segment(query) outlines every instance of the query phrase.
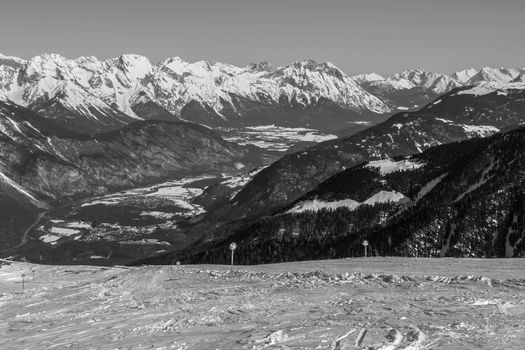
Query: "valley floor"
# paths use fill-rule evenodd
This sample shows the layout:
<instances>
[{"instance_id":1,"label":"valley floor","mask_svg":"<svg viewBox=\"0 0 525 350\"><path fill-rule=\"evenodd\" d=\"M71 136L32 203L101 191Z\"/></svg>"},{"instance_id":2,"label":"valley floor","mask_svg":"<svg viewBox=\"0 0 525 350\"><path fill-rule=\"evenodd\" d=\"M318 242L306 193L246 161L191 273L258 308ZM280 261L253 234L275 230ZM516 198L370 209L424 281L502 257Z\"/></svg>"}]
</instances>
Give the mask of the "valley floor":
<instances>
[{"instance_id":1,"label":"valley floor","mask_svg":"<svg viewBox=\"0 0 525 350\"><path fill-rule=\"evenodd\" d=\"M0 348L7 349L342 349L525 349L525 272L523 259L453 259L361 258L357 259L329 260L255 266L237 266L231 273L228 266L155 266L133 267L57 266L0 262ZM25 274L23 292L21 274Z\"/></svg>"}]
</instances>

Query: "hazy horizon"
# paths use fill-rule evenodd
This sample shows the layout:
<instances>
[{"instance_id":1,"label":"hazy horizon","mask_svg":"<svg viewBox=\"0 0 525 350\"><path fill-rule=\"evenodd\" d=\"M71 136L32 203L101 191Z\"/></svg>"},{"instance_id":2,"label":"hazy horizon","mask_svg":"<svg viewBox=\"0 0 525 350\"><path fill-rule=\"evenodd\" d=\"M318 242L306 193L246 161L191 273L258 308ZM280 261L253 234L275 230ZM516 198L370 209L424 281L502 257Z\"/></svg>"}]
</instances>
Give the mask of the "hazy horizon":
<instances>
[{"instance_id":1,"label":"hazy horizon","mask_svg":"<svg viewBox=\"0 0 525 350\"><path fill-rule=\"evenodd\" d=\"M347 1L329 0L321 2L310 0L253 1L249 0L182 1L94 0L87 2L61 0L19 1L2 4L3 10L0 14L0 29L3 33L0 53L27 59L43 53L56 53L72 59L81 56L95 56L102 60L130 53L147 56L153 64L165 58L178 56L189 62L204 60L221 62L243 67L253 62L267 61L274 67L283 66L299 60L310 59L320 62L331 62L350 75L374 72L385 76L407 69L422 69L446 73L450 73L472 67L477 68L486 66L514 68L525 68L525 41L521 35L525 30L525 3L521 0L502 0L496 3L488 0L358 0Z\"/></svg>"}]
</instances>

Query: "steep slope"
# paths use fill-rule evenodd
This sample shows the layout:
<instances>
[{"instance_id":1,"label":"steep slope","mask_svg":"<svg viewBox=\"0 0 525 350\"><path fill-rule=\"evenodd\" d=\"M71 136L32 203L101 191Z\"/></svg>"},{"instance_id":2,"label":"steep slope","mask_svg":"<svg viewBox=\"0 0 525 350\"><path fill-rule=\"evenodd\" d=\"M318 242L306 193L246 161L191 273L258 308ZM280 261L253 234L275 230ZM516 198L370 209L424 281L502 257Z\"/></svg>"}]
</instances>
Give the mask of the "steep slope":
<instances>
[{"instance_id":1,"label":"steep slope","mask_svg":"<svg viewBox=\"0 0 525 350\"><path fill-rule=\"evenodd\" d=\"M471 78L477 74L478 74L478 70L477 70L473 68L469 68L464 70L456 72L452 75L452 78L462 84L467 84L467 83Z\"/></svg>"},{"instance_id":2,"label":"steep slope","mask_svg":"<svg viewBox=\"0 0 525 350\"><path fill-rule=\"evenodd\" d=\"M465 84L472 85L482 82L487 82L504 83L509 82L516 78L520 73L520 69L511 68L513 69L502 68L483 67L478 73L470 78Z\"/></svg>"},{"instance_id":3,"label":"steep slope","mask_svg":"<svg viewBox=\"0 0 525 350\"><path fill-rule=\"evenodd\" d=\"M73 131L91 134L118 129L137 120L130 117L116 108L89 94L77 87L70 87L67 83L56 87L52 94L52 98L40 98L29 104L27 107L45 118L61 123L64 127Z\"/></svg>"},{"instance_id":4,"label":"steep slope","mask_svg":"<svg viewBox=\"0 0 525 350\"><path fill-rule=\"evenodd\" d=\"M525 128L521 128L487 138L470 140L433 147L422 153L408 158L403 157L367 162L339 173L321 184L313 190L273 215L265 217L225 238L195 246L183 252L167 254L142 261L148 263L165 263L176 259L188 263L205 263L219 261L227 257L229 241L237 241L238 249L236 255L239 263L246 264L356 256L363 256L362 241L369 240L368 252L373 255L484 257L510 257L525 256Z\"/></svg>"},{"instance_id":5,"label":"steep slope","mask_svg":"<svg viewBox=\"0 0 525 350\"><path fill-rule=\"evenodd\" d=\"M134 114L145 120L156 120L173 121L180 120L167 110L156 102L154 98L148 95L148 93L144 91L140 91L130 98L130 107Z\"/></svg>"}]
</instances>

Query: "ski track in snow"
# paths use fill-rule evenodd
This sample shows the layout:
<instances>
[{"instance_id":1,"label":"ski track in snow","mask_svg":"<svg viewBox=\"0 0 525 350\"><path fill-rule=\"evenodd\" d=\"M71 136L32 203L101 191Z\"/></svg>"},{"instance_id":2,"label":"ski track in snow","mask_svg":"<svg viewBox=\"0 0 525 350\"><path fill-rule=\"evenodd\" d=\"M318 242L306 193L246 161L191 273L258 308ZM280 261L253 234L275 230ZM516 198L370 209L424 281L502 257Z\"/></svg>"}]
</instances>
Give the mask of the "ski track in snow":
<instances>
[{"instance_id":1,"label":"ski track in snow","mask_svg":"<svg viewBox=\"0 0 525 350\"><path fill-rule=\"evenodd\" d=\"M14 263L0 267L0 335L4 349L228 349L459 349L522 349L525 344L525 278L520 259L456 259L359 258L237 267L231 273L228 266L156 266L134 267L55 266ZM24 292L21 283L21 273L26 275Z\"/></svg>"}]
</instances>

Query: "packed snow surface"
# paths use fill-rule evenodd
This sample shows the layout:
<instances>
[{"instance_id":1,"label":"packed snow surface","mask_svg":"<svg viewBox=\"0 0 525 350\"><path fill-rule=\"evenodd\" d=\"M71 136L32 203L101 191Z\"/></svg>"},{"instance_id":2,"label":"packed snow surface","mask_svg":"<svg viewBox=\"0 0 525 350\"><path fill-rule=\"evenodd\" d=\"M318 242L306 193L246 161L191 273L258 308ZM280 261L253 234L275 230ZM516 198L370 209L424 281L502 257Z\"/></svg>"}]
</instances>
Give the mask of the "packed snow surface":
<instances>
[{"instance_id":1,"label":"packed snow surface","mask_svg":"<svg viewBox=\"0 0 525 350\"><path fill-rule=\"evenodd\" d=\"M522 350L525 346L525 278L522 259L499 259L356 258L352 259L312 261L258 266L235 266L233 272L223 265L154 266L134 267L58 266L14 263L0 266L0 347L4 349L336 349L492 349ZM22 291L22 273L25 277Z\"/></svg>"}]
</instances>

